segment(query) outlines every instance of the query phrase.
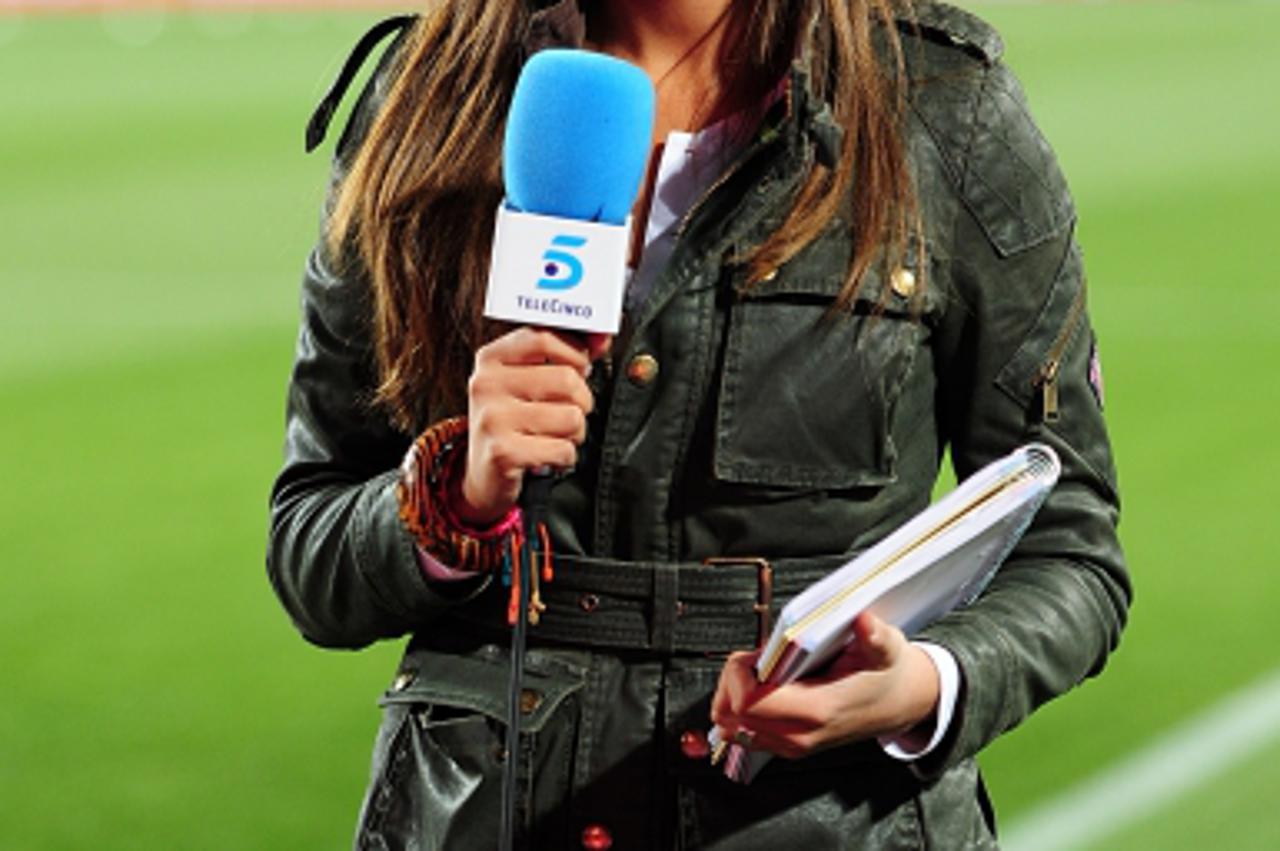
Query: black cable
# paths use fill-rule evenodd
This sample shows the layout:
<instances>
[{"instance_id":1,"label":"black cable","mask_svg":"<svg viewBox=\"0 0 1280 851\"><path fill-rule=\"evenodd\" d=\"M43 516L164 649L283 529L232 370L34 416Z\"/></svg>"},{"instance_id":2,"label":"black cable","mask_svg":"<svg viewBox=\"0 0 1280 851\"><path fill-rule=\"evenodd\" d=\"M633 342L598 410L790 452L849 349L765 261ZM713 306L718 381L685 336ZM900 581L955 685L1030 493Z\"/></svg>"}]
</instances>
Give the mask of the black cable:
<instances>
[{"instance_id":1,"label":"black cable","mask_svg":"<svg viewBox=\"0 0 1280 851\"><path fill-rule=\"evenodd\" d=\"M515 826L517 809L520 723L521 716L520 701L523 688L525 653L529 618L530 591L534 571L538 569L534 555L536 542L540 540L539 527L545 520L553 478L550 473L531 473L526 476L520 500L523 513L525 545L521 548L512 567L512 581L519 584L518 604L510 651L510 672L508 690L508 709L502 784L502 806L499 848L503 851L514 851Z\"/></svg>"}]
</instances>

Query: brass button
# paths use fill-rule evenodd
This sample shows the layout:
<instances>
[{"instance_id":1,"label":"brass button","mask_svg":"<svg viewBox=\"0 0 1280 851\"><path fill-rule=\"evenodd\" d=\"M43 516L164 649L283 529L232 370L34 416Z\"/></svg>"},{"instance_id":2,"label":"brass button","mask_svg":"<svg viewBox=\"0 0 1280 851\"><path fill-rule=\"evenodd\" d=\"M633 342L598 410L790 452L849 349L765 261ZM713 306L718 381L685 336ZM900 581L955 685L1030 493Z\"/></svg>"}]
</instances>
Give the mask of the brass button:
<instances>
[{"instance_id":1,"label":"brass button","mask_svg":"<svg viewBox=\"0 0 1280 851\"><path fill-rule=\"evenodd\" d=\"M613 845L611 833L601 824L590 824L584 828L581 837L582 847L588 851L608 851Z\"/></svg>"},{"instance_id":2,"label":"brass button","mask_svg":"<svg viewBox=\"0 0 1280 851\"><path fill-rule=\"evenodd\" d=\"M533 713L540 705L543 699L542 694L536 690L527 688L521 691L519 703L521 713L527 715Z\"/></svg>"},{"instance_id":3,"label":"brass button","mask_svg":"<svg viewBox=\"0 0 1280 851\"><path fill-rule=\"evenodd\" d=\"M646 353L637 355L631 359L627 366L626 371L627 378L632 384L642 387L651 384L658 374L659 368L658 361L651 355Z\"/></svg>"},{"instance_id":4,"label":"brass button","mask_svg":"<svg viewBox=\"0 0 1280 851\"><path fill-rule=\"evenodd\" d=\"M697 730L687 730L680 735L680 748L683 755L687 758L693 760L707 759L710 753L710 746L706 734Z\"/></svg>"},{"instance_id":5,"label":"brass button","mask_svg":"<svg viewBox=\"0 0 1280 851\"><path fill-rule=\"evenodd\" d=\"M894 270L890 279L890 284L893 291L899 296L904 298L908 298L914 293L916 286L916 277L912 271L901 267Z\"/></svg>"},{"instance_id":6,"label":"brass button","mask_svg":"<svg viewBox=\"0 0 1280 851\"><path fill-rule=\"evenodd\" d=\"M778 268L772 269L761 277L761 282L770 282L774 280L778 274Z\"/></svg>"},{"instance_id":7,"label":"brass button","mask_svg":"<svg viewBox=\"0 0 1280 851\"><path fill-rule=\"evenodd\" d=\"M402 691L411 685L416 678L416 673L412 671L403 671L397 675L391 687L392 691L398 692Z\"/></svg>"}]
</instances>

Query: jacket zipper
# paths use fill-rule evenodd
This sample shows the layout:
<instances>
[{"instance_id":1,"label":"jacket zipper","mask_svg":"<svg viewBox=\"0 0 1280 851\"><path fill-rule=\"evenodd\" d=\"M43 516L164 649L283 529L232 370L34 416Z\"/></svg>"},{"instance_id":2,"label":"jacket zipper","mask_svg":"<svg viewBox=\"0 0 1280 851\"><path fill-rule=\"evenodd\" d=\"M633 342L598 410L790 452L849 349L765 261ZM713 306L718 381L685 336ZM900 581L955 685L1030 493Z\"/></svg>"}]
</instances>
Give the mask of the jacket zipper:
<instances>
[{"instance_id":1,"label":"jacket zipper","mask_svg":"<svg viewBox=\"0 0 1280 851\"><path fill-rule=\"evenodd\" d=\"M1057 422L1060 414L1058 378L1062 358L1069 343L1084 312L1086 288L1083 281L1069 309L1068 316L1050 348L1047 359L1043 363L1033 380L1033 386L1039 388L1042 394L1042 421L1046 423Z\"/></svg>"},{"instance_id":2,"label":"jacket zipper","mask_svg":"<svg viewBox=\"0 0 1280 851\"><path fill-rule=\"evenodd\" d=\"M688 226L694 216L711 196L740 171L744 164L754 158L762 148L774 142L781 133L778 127L768 127L762 131L755 144L750 145L697 199L689 208L681 219L676 231L677 238L683 237ZM789 78L786 83L786 90L783 96L786 100L786 116L783 121L790 119L793 106L791 101L792 95L791 89L792 83Z\"/></svg>"}]
</instances>

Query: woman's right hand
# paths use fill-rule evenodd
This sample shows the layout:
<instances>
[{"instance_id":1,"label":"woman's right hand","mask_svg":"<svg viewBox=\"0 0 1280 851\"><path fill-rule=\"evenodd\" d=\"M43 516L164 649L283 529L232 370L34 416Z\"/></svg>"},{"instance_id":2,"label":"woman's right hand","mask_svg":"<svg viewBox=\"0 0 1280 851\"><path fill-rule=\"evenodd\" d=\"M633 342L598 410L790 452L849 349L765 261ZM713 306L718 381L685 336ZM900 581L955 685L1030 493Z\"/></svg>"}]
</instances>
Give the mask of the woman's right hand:
<instances>
[{"instance_id":1,"label":"woman's right hand","mask_svg":"<svg viewBox=\"0 0 1280 851\"><path fill-rule=\"evenodd\" d=\"M521 326L478 349L468 387L468 451L458 510L462 521L482 529L501 519L517 502L526 471L542 467L571 468L577 461L577 448L586 437L586 417L594 407L594 399L586 381L592 358L604 352L609 339L598 335L583 338L544 329Z\"/></svg>"}]
</instances>

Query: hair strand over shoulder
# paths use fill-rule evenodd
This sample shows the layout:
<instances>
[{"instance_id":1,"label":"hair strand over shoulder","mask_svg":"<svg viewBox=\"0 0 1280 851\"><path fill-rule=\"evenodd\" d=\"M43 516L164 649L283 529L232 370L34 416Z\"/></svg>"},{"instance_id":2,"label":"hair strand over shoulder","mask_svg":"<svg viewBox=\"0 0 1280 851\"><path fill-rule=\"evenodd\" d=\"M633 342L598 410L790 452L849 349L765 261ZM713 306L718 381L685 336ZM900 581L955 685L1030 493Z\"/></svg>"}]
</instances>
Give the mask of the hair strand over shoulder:
<instances>
[{"instance_id":1,"label":"hair strand over shoulder","mask_svg":"<svg viewBox=\"0 0 1280 851\"><path fill-rule=\"evenodd\" d=\"M523 55L520 45L530 23L530 3L478 0L434 0L410 32L392 66L384 100L338 188L328 223L329 254L362 264L373 293L373 333L379 380L375 402L385 407L398 427L410 432L465 409L467 379L475 350L499 330L482 316L495 210L501 201L501 143L505 119ZM797 54L805 59L813 96L825 100L843 131L839 164L833 168L814 162L779 227L745 259L747 283L760 281L815 239L847 205L853 244L851 266L835 307L847 310L873 262L898 262L920 227L902 137L907 85L896 20L912 15L910 0L759 0L738 27L736 80L777 79Z\"/></svg>"}]
</instances>

